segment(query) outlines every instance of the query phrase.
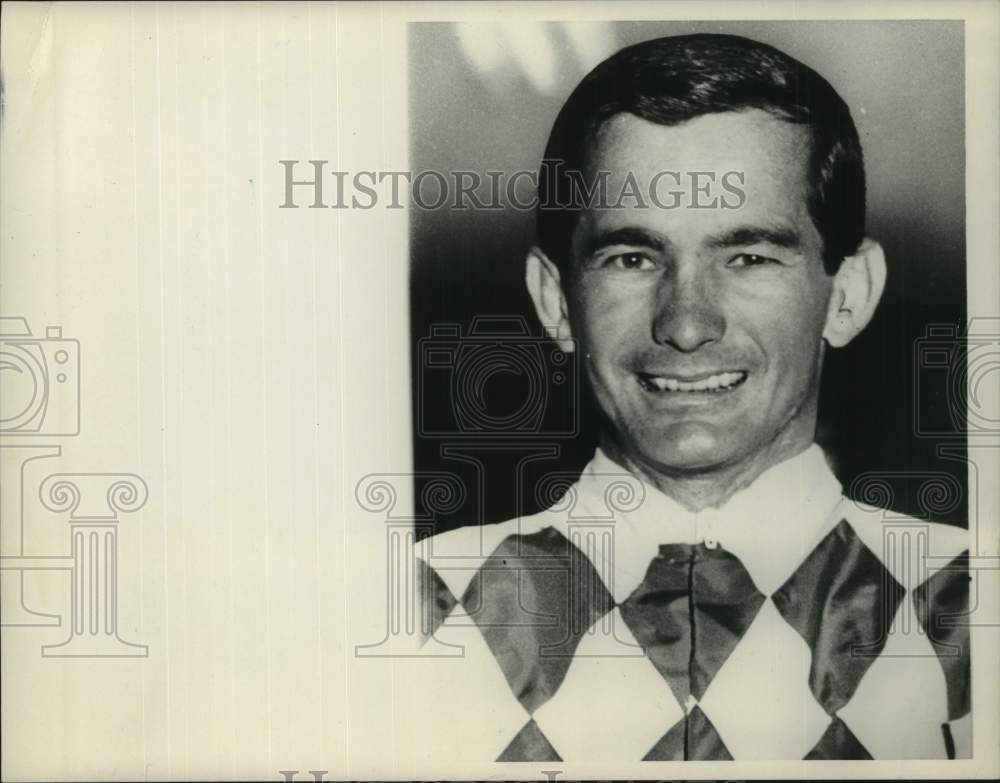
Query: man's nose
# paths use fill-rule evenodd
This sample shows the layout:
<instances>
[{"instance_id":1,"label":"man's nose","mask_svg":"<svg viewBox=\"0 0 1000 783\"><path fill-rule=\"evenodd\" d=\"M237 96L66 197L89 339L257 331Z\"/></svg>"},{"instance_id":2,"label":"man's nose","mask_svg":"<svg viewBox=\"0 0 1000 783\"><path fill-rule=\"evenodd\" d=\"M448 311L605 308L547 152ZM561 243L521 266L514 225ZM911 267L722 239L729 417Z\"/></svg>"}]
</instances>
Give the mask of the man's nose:
<instances>
[{"instance_id":1,"label":"man's nose","mask_svg":"<svg viewBox=\"0 0 1000 783\"><path fill-rule=\"evenodd\" d=\"M665 276L659 287L656 313L653 322L653 338L658 344L670 346L681 352L689 353L697 350L703 346L721 339L726 331L726 322L720 303L711 286L700 275L683 272Z\"/></svg>"}]
</instances>

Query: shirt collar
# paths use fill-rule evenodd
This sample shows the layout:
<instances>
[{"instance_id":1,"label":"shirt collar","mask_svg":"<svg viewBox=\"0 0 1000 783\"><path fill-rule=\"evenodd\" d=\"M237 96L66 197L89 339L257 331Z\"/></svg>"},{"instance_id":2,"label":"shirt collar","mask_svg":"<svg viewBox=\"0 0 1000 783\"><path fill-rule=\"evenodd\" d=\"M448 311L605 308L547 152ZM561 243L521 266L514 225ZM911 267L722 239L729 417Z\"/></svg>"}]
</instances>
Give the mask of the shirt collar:
<instances>
[{"instance_id":1,"label":"shirt collar","mask_svg":"<svg viewBox=\"0 0 1000 783\"><path fill-rule=\"evenodd\" d=\"M827 532L839 521L838 508L842 499L841 486L830 469L821 448L814 444L803 452L768 469L750 485L732 496L723 506L693 513L654 487L640 480L598 449L573 488L574 501L571 508L560 502L557 516L564 533L589 556L617 602L624 601L639 584L661 544L679 543L721 546L740 559L759 590L769 596L785 582Z\"/></svg>"}]
</instances>

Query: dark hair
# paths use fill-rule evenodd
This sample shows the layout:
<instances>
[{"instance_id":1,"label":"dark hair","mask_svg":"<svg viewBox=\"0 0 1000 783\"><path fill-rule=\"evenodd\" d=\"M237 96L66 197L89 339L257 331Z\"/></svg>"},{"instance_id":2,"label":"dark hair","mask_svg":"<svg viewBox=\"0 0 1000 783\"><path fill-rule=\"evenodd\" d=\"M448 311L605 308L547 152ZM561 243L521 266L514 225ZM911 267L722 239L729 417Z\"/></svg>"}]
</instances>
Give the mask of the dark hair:
<instances>
[{"instance_id":1,"label":"dark hair","mask_svg":"<svg viewBox=\"0 0 1000 783\"><path fill-rule=\"evenodd\" d=\"M824 243L824 267L832 275L843 259L857 251L865 229L865 181L863 156L857 132L848 107L830 84L818 73L775 48L737 35L698 34L660 38L629 46L598 65L577 86L558 115L550 135L538 181L538 238L541 249L566 272L572 261L571 237L581 205L578 200L562 208L553 208L558 193L579 193L566 178L585 170L589 150L603 122L624 112L663 125L675 125L701 115L757 108L792 123L806 125L811 129L809 213Z\"/></svg>"}]
</instances>

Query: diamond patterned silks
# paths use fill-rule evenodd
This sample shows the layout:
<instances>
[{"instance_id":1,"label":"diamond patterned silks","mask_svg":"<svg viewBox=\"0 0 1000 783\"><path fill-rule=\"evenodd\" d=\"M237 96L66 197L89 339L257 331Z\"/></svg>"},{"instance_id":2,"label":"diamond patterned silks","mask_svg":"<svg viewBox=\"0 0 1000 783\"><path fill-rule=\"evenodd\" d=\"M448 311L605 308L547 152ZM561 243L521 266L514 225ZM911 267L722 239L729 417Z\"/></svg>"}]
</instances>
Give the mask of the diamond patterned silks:
<instances>
[{"instance_id":1,"label":"diamond patterned silks","mask_svg":"<svg viewBox=\"0 0 1000 783\"><path fill-rule=\"evenodd\" d=\"M613 607L613 599L600 582L589 561L554 529L548 528L530 536L510 536L490 556L464 596L463 605L478 624L518 699L530 713L548 701L561 685L583 632ZM758 592L738 560L725 550L703 546L665 545L649 568L645 580L621 606L621 618L673 691L678 702L685 703L690 695L700 697L754 618L765 597ZM689 714L681 748L683 758L732 758L702 710ZM517 738L501 757L522 760L521 743ZM481 597L488 591L492 600L484 603ZM540 622L539 617L553 618L547 625ZM588 624L580 629L580 618Z\"/></svg>"},{"instance_id":2,"label":"diamond patterned silks","mask_svg":"<svg viewBox=\"0 0 1000 783\"><path fill-rule=\"evenodd\" d=\"M529 720L496 761L505 762L522 762L563 761L543 733L534 720Z\"/></svg>"},{"instance_id":3,"label":"diamond patterned silks","mask_svg":"<svg viewBox=\"0 0 1000 783\"><path fill-rule=\"evenodd\" d=\"M890 637L889 626L906 592L844 520L825 537L770 600L760 593L738 559L723 548L678 544L662 545L640 585L617 607L587 557L554 528L507 537L484 562L460 601L524 712L522 721L496 728L507 735L497 761L539 761L618 758L629 760L793 758L820 759L914 758L926 747L926 756L944 755L945 736L932 706L919 704L919 693L931 693L928 703L945 702L943 668L948 677L948 699L954 711L962 708L961 663L939 662L942 650L962 646L944 631L929 641ZM963 579L947 568L912 593L914 611L925 627L947 627L941 616L962 610ZM913 702L885 698L903 670L897 660L880 661L882 651L911 655L909 672L923 683L936 671L941 683L918 691ZM908 733L906 715L916 715L936 732L936 743L924 729ZM437 590L438 616L450 605L447 595ZM883 727L892 722L899 737Z\"/></svg>"},{"instance_id":4,"label":"diamond patterned silks","mask_svg":"<svg viewBox=\"0 0 1000 783\"><path fill-rule=\"evenodd\" d=\"M948 697L948 721L960 719L970 711L970 650L969 627L965 619L969 612L969 576L968 551L965 551L915 589L912 594L917 619L934 647L946 678Z\"/></svg>"},{"instance_id":5,"label":"diamond patterned silks","mask_svg":"<svg viewBox=\"0 0 1000 783\"><path fill-rule=\"evenodd\" d=\"M739 560L721 548L708 549L704 544L695 545L671 544L660 547L659 554L650 565L643 581L621 605L622 616L659 671L670 684L678 700L684 704L691 693L699 700L714 676L750 625L765 597L759 593Z\"/></svg>"},{"instance_id":6,"label":"diamond patterned silks","mask_svg":"<svg viewBox=\"0 0 1000 783\"><path fill-rule=\"evenodd\" d=\"M947 721L947 696L945 679L933 647L919 628L911 600L900 605L878 656L871 658L871 663L854 692L851 699L837 714L873 758L883 759L892 758L919 759L944 758L946 751L942 724Z\"/></svg>"},{"instance_id":7,"label":"diamond patterned silks","mask_svg":"<svg viewBox=\"0 0 1000 783\"><path fill-rule=\"evenodd\" d=\"M642 759L646 761L710 760L734 760L715 728L700 708L696 705L685 719L676 724L663 736Z\"/></svg>"},{"instance_id":8,"label":"diamond patterned silks","mask_svg":"<svg viewBox=\"0 0 1000 783\"><path fill-rule=\"evenodd\" d=\"M668 728L684 718L684 710L661 675L635 639L617 608L599 620L582 636L575 656L559 689L553 697L535 711L533 716L544 734L564 759L591 758L610 765L639 761Z\"/></svg>"},{"instance_id":9,"label":"diamond patterned silks","mask_svg":"<svg viewBox=\"0 0 1000 783\"><path fill-rule=\"evenodd\" d=\"M583 632L613 607L613 599L604 587L589 560L559 532L550 527L529 535L512 535L505 539L487 559L462 596L462 605L479 627L515 695L529 713L549 699L560 686Z\"/></svg>"},{"instance_id":10,"label":"diamond patterned silks","mask_svg":"<svg viewBox=\"0 0 1000 783\"><path fill-rule=\"evenodd\" d=\"M457 600L452 594L438 574L422 560L416 559L416 584L420 598L419 605L421 609L420 624L420 633L425 637L430 637L439 629L444 620L457 604Z\"/></svg>"},{"instance_id":11,"label":"diamond patterned silks","mask_svg":"<svg viewBox=\"0 0 1000 783\"><path fill-rule=\"evenodd\" d=\"M815 745L830 722L830 718L813 696L808 681L811 662L811 651L803 639L784 620L770 599L762 604L753 621L698 702L724 741L730 754L739 760L802 759Z\"/></svg>"},{"instance_id":12,"label":"diamond patterned silks","mask_svg":"<svg viewBox=\"0 0 1000 783\"><path fill-rule=\"evenodd\" d=\"M889 573L875 554L868 549L846 521L842 521L819 544L790 578L772 597L781 615L805 640L813 653L809 682L817 699L831 717L849 701L864 674L884 646L891 621L905 591Z\"/></svg>"},{"instance_id":13,"label":"diamond patterned silks","mask_svg":"<svg viewBox=\"0 0 1000 783\"><path fill-rule=\"evenodd\" d=\"M815 747L805 756L805 760L872 760L871 756L862 744L856 739L847 726L840 718L834 718Z\"/></svg>"}]
</instances>

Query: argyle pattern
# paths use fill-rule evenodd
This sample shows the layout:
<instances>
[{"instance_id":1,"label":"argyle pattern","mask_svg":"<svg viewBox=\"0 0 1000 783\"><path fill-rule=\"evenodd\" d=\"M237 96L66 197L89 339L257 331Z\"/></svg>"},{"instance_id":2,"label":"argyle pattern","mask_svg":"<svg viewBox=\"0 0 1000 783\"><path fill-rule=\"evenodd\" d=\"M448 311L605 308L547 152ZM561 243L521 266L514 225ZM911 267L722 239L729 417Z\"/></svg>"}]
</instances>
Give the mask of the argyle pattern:
<instances>
[{"instance_id":1,"label":"argyle pattern","mask_svg":"<svg viewBox=\"0 0 1000 783\"><path fill-rule=\"evenodd\" d=\"M641 582L625 600L617 604L588 557L554 527L505 537L483 562L458 598L429 564L419 564L425 615L433 635L456 612L475 625L523 713L523 723L512 727L497 761L560 761L624 744L636 760L730 760L735 758L868 759L907 752L883 742L879 727L919 717L930 728L914 734L914 754L943 748L942 755L955 756L948 723L969 714L969 664L967 628L952 620L968 611L968 557L964 554L908 593L844 519L825 536L782 586L769 597L760 593L740 561L721 546L662 544ZM933 693L911 693L914 670L941 681L947 716L924 719L918 705ZM906 598L923 634L910 634L906 651L889 631ZM632 718L640 729L630 737L616 736L615 715ZM912 665L892 666L905 656ZM606 694L621 693L621 704ZM907 694L895 699L893 687Z\"/></svg>"}]
</instances>

